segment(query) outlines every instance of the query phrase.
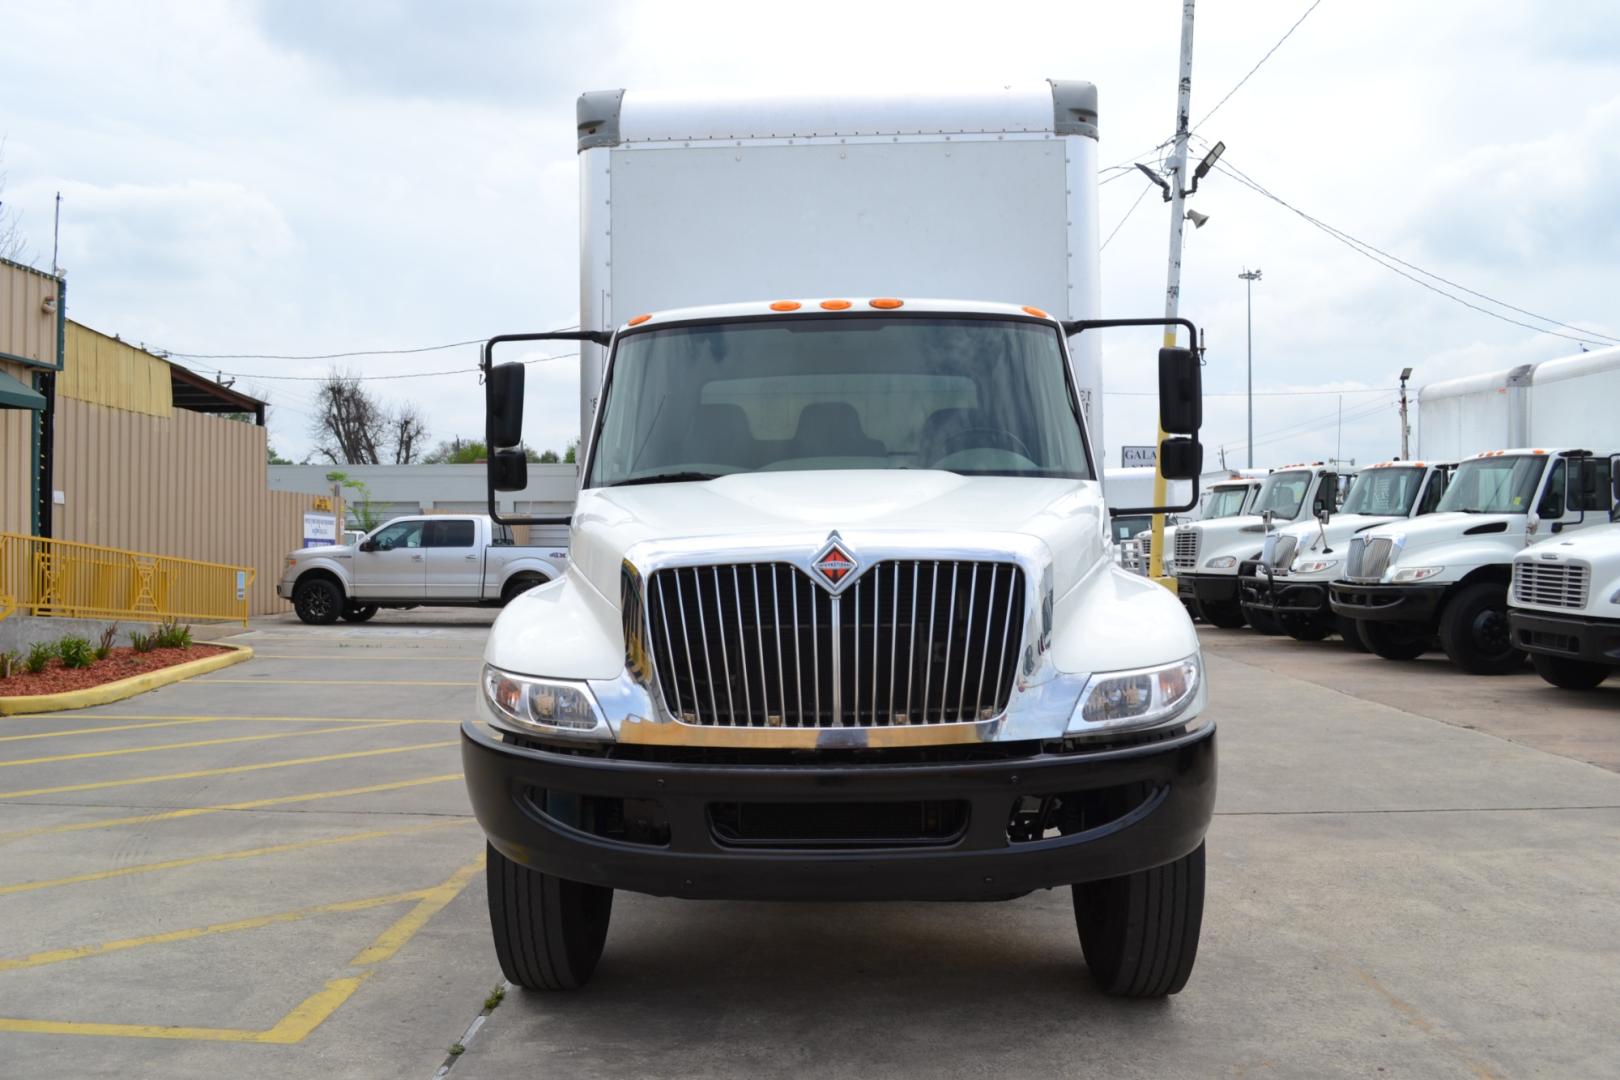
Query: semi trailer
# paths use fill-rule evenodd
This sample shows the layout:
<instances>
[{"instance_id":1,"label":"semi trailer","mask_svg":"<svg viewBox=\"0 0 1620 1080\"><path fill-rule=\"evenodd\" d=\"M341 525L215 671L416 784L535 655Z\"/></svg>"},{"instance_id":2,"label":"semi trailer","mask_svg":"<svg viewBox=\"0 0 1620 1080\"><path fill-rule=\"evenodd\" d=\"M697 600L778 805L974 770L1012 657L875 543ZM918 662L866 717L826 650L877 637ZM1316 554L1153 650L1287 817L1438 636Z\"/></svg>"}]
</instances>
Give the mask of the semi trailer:
<instances>
[{"instance_id":1,"label":"semi trailer","mask_svg":"<svg viewBox=\"0 0 1620 1080\"><path fill-rule=\"evenodd\" d=\"M581 471L565 573L512 601L492 627L462 745L468 793L488 841L489 918L503 973L521 987L565 990L585 984L601 956L616 890L697 899L1003 900L1041 889L1069 888L1086 967L1107 994L1156 997L1180 991L1193 968L1204 902L1204 840L1215 798L1215 730L1197 633L1172 594L1113 563L1109 516L1190 509L1110 504L1103 495L1100 332L1125 325L1194 333L1186 319L1103 319L1098 309L1096 90L1088 83L1056 81L969 94L698 100L611 90L580 97L581 305L578 330L498 335L484 346L490 496L522 486L523 350L560 338L581 342ZM1199 476L1200 358L1190 347L1158 350L1160 468L1173 480Z\"/></svg>"}]
</instances>

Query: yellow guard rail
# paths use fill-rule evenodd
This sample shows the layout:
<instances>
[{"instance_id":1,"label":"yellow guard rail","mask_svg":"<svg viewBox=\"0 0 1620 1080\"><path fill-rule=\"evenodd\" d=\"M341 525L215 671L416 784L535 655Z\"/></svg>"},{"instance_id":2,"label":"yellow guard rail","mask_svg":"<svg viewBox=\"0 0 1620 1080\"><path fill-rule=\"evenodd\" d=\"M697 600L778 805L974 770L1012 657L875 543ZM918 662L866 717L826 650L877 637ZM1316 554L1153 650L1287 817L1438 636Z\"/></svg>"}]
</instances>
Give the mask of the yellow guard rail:
<instances>
[{"instance_id":1,"label":"yellow guard rail","mask_svg":"<svg viewBox=\"0 0 1620 1080\"><path fill-rule=\"evenodd\" d=\"M0 533L0 620L16 609L31 615L140 621L201 620L239 621L247 626L250 589L256 577L256 569L10 533Z\"/></svg>"}]
</instances>

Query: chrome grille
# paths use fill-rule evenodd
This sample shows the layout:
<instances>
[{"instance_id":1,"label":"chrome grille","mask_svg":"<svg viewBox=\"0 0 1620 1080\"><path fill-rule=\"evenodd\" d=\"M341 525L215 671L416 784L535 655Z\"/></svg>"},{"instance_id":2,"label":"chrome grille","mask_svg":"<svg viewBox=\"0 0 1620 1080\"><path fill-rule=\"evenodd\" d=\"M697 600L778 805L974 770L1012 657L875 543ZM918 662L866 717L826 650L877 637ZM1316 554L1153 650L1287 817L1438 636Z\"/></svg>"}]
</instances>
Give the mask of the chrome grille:
<instances>
[{"instance_id":1,"label":"chrome grille","mask_svg":"<svg viewBox=\"0 0 1620 1080\"><path fill-rule=\"evenodd\" d=\"M990 719L1005 710L1014 682L1024 614L1024 579L1016 564L984 561L891 560L875 564L835 597L790 563L775 563L673 568L654 572L646 589L648 635L652 663L666 707L683 723L729 727L880 727Z\"/></svg>"},{"instance_id":2,"label":"chrome grille","mask_svg":"<svg viewBox=\"0 0 1620 1080\"><path fill-rule=\"evenodd\" d=\"M1272 552L1271 563L1274 573L1279 575L1286 574L1294 559L1297 550L1298 538L1291 535L1280 535L1277 539Z\"/></svg>"},{"instance_id":3,"label":"chrome grille","mask_svg":"<svg viewBox=\"0 0 1620 1080\"><path fill-rule=\"evenodd\" d=\"M1198 530L1190 528L1181 528L1176 531L1174 550L1174 561L1177 567L1194 568L1197 563L1200 541L1200 534Z\"/></svg>"},{"instance_id":4,"label":"chrome grille","mask_svg":"<svg viewBox=\"0 0 1620 1080\"><path fill-rule=\"evenodd\" d=\"M1346 578L1350 580L1373 582L1380 581L1389 563L1394 540L1387 537L1357 537L1351 538L1346 554Z\"/></svg>"},{"instance_id":5,"label":"chrome grille","mask_svg":"<svg viewBox=\"0 0 1620 1080\"><path fill-rule=\"evenodd\" d=\"M1571 563L1516 561L1513 567L1512 587L1514 601L1521 604L1568 608L1583 608L1587 602L1589 583L1589 568L1584 565Z\"/></svg>"}]
</instances>

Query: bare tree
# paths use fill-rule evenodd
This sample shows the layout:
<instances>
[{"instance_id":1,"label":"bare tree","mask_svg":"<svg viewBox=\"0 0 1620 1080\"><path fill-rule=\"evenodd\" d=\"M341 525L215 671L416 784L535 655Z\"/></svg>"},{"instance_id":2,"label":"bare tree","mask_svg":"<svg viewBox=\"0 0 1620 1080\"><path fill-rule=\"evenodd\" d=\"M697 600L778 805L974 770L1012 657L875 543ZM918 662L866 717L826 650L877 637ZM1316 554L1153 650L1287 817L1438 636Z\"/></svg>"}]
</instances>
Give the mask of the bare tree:
<instances>
[{"instance_id":1,"label":"bare tree","mask_svg":"<svg viewBox=\"0 0 1620 1080\"><path fill-rule=\"evenodd\" d=\"M333 369L317 391L315 413L309 430L315 441L315 452L333 464L379 464L390 458L394 464L410 464L419 460L428 434L427 424L415 406L410 403L392 411L368 391L356 374Z\"/></svg>"},{"instance_id":2,"label":"bare tree","mask_svg":"<svg viewBox=\"0 0 1620 1080\"><path fill-rule=\"evenodd\" d=\"M6 186L7 174L3 167L4 159L4 141L0 139L0 256L14 262L24 263L28 261L27 243L21 228L21 212L7 204L2 197Z\"/></svg>"}]
</instances>

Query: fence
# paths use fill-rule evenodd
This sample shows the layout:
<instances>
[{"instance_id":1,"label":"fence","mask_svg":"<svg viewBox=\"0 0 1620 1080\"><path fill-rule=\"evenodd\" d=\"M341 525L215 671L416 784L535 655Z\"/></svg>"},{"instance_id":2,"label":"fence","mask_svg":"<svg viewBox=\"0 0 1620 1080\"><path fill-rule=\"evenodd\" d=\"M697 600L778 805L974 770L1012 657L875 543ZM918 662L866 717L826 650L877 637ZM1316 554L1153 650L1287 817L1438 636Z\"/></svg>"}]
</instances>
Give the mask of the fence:
<instances>
[{"instance_id":1,"label":"fence","mask_svg":"<svg viewBox=\"0 0 1620 1080\"><path fill-rule=\"evenodd\" d=\"M256 575L256 569L10 533L0 533L0 619L17 609L33 615L142 621L181 620L222 620L248 622L250 590Z\"/></svg>"}]
</instances>

